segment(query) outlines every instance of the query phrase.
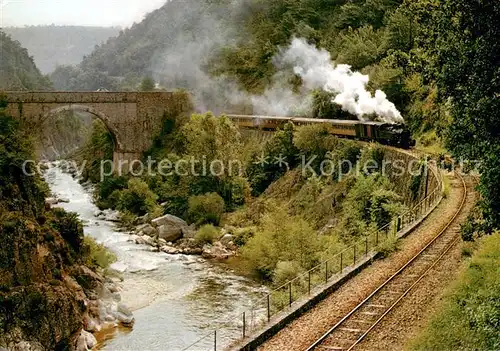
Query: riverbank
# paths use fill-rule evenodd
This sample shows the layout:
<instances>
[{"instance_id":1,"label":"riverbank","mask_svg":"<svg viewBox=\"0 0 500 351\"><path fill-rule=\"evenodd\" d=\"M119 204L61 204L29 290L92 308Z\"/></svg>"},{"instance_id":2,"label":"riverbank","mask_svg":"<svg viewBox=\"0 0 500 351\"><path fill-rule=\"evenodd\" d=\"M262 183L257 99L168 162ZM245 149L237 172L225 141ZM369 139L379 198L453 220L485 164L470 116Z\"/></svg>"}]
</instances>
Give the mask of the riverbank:
<instances>
[{"instance_id":1,"label":"riverbank","mask_svg":"<svg viewBox=\"0 0 500 351\"><path fill-rule=\"evenodd\" d=\"M59 197L70 201L59 205L69 211L76 212L85 223L85 233L104 245L116 254L118 260L111 267L121 272L123 280L120 284L122 301L126 303L133 312L135 320L133 329L128 333L119 328L98 336L100 349L125 350L136 349L161 350L180 350L205 335L205 333L225 323L240 311L249 308L253 302L265 294L266 288L247 278L239 276L229 269L197 256L178 254L174 255L161 252L150 246L136 244L130 241L130 234L119 230L116 223L94 216L99 211L92 202L90 190L83 187L70 175L55 167L48 169L48 182L52 191ZM231 342L230 329L227 336L221 335L221 340Z\"/></svg>"}]
</instances>

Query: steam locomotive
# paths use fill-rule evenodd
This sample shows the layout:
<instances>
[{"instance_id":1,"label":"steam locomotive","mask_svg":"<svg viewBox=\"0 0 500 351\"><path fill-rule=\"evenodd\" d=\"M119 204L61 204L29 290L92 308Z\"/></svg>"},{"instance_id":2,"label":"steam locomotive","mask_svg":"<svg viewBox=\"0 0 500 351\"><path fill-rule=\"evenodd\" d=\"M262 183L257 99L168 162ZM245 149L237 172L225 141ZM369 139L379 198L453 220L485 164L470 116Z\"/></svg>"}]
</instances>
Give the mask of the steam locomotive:
<instances>
[{"instance_id":1,"label":"steam locomotive","mask_svg":"<svg viewBox=\"0 0 500 351\"><path fill-rule=\"evenodd\" d=\"M270 131L275 130L290 122L294 125L298 126L322 123L326 124L330 133L336 136L366 141L374 141L386 145L407 149L415 145L415 140L412 139L409 131L404 124L393 124L381 122L352 120L317 119L313 118L291 117L260 116L242 115L227 115L235 124L242 128L264 130Z\"/></svg>"}]
</instances>

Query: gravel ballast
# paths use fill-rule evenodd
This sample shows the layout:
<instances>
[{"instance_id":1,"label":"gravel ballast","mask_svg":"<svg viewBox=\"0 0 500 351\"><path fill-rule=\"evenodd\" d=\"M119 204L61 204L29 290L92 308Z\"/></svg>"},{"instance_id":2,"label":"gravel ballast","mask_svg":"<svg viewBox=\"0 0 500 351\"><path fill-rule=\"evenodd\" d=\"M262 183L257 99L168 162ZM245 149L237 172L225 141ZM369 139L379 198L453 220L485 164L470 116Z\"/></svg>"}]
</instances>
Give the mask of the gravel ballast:
<instances>
[{"instance_id":1,"label":"gravel ballast","mask_svg":"<svg viewBox=\"0 0 500 351\"><path fill-rule=\"evenodd\" d=\"M449 195L424 222L409 235L400 241L400 249L385 259L376 261L342 286L336 291L309 311L283 329L258 349L261 350L304 350L336 323L345 315L417 253L423 246L437 234L454 215L461 201L463 194L463 190L460 179L452 175L450 180L450 191ZM467 202L468 208L472 207L473 200ZM385 347L386 350L393 347Z\"/></svg>"}]
</instances>

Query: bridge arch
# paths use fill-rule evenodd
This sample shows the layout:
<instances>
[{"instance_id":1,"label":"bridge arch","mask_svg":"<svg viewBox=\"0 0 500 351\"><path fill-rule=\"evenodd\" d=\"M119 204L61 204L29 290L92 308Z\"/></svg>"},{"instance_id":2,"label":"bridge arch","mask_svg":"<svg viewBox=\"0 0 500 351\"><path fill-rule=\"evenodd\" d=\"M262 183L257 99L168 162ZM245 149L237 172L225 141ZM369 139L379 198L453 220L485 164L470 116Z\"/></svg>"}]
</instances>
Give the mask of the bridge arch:
<instances>
[{"instance_id":1,"label":"bridge arch","mask_svg":"<svg viewBox=\"0 0 500 351\"><path fill-rule=\"evenodd\" d=\"M90 113L103 121L115 140L113 159L116 171L120 166L120 161L130 161L137 160L150 147L155 136L160 132L165 114L180 114L189 113L191 108L187 97L183 94L168 92L60 92L56 91L38 92L18 92L6 91L7 103L6 112L15 118L25 122L27 126L35 128L41 125L51 115L63 110L78 110Z\"/></svg>"},{"instance_id":2,"label":"bridge arch","mask_svg":"<svg viewBox=\"0 0 500 351\"><path fill-rule=\"evenodd\" d=\"M123 149L123 143L118 136L119 135L117 130L113 124L109 116L98 110L90 106L77 104L70 104L62 106L51 109L43 114L41 120L42 126L50 118L56 115L61 112L68 111L73 111L86 112L94 116L104 123L105 127L110 133L112 137L114 144L114 151L121 150Z\"/></svg>"}]
</instances>

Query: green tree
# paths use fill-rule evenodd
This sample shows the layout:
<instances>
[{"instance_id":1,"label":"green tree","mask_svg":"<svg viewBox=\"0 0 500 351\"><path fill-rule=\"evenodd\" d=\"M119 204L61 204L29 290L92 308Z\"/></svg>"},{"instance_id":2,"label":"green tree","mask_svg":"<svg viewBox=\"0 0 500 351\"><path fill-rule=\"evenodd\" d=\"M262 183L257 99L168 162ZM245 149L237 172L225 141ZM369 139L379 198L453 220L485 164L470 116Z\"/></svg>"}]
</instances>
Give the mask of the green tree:
<instances>
[{"instance_id":1,"label":"green tree","mask_svg":"<svg viewBox=\"0 0 500 351\"><path fill-rule=\"evenodd\" d=\"M298 163L298 151L293 142L293 125L288 124L283 127L283 130L277 131L269 141L265 145L262 152L254 155L249 166L247 167L246 171L252 190L252 195L257 196L264 192L271 183L281 177L287 170L295 167ZM275 162L280 159L286 162Z\"/></svg>"},{"instance_id":2,"label":"green tree","mask_svg":"<svg viewBox=\"0 0 500 351\"><path fill-rule=\"evenodd\" d=\"M221 196L216 193L209 193L207 194L190 197L188 203L188 218L189 222L199 225L207 223L210 224L218 225L221 219L221 217L224 211L224 201Z\"/></svg>"},{"instance_id":3,"label":"green tree","mask_svg":"<svg viewBox=\"0 0 500 351\"><path fill-rule=\"evenodd\" d=\"M281 262L291 262L290 265L296 267L297 271L310 269L317 263L320 244L318 237L312 227L303 218L296 216L291 216L282 208L275 206L271 212L264 215L261 226L257 232L247 243L243 249L243 255L249 262L252 268L264 278L271 279L275 273L276 268L281 268L278 275L282 277L283 264L278 264Z\"/></svg>"},{"instance_id":4,"label":"green tree","mask_svg":"<svg viewBox=\"0 0 500 351\"><path fill-rule=\"evenodd\" d=\"M437 59L441 66L438 83L444 98L450 98L452 122L447 135L447 142L456 157L480 161L481 183L479 188L483 198L482 202L487 231L500 227L500 158L500 136L497 129L500 124L500 73L498 62L500 27L500 1L460 0L444 0L440 20L436 25L440 38L437 44Z\"/></svg>"},{"instance_id":5,"label":"green tree","mask_svg":"<svg viewBox=\"0 0 500 351\"><path fill-rule=\"evenodd\" d=\"M154 80L152 77L148 76L146 77L144 77L140 85L140 91L151 91L155 90L156 85Z\"/></svg>"},{"instance_id":6,"label":"green tree","mask_svg":"<svg viewBox=\"0 0 500 351\"><path fill-rule=\"evenodd\" d=\"M117 206L117 209L121 211L128 211L136 215L143 215L147 213L152 213L156 211L157 207L156 203L157 197L149 188L146 182L136 178L133 178L128 181L128 187L121 191Z\"/></svg>"}]
</instances>

